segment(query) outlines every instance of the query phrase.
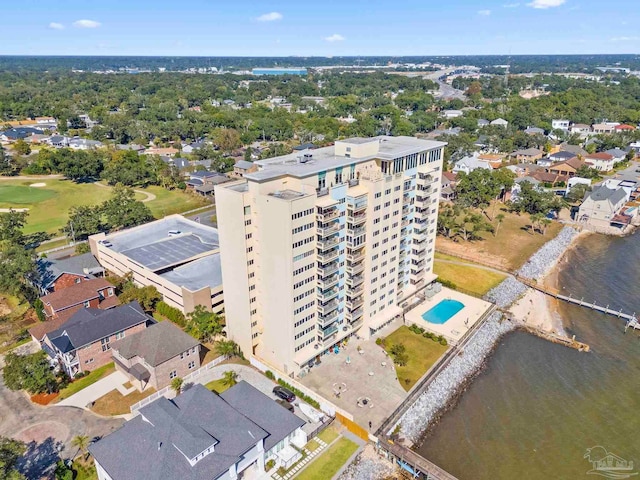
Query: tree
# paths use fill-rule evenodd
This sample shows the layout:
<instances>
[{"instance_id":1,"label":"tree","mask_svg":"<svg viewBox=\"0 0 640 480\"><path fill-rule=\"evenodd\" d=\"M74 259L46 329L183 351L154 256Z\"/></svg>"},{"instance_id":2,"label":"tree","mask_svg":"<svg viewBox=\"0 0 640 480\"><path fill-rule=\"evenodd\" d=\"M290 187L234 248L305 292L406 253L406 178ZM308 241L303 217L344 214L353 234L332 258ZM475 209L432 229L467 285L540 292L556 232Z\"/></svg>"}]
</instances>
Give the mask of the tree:
<instances>
[{"instance_id":1,"label":"tree","mask_svg":"<svg viewBox=\"0 0 640 480\"><path fill-rule=\"evenodd\" d=\"M242 352L239 347L234 341L228 340L220 340L215 343L215 350L218 355L231 357L238 356L241 358L243 358Z\"/></svg>"},{"instance_id":2,"label":"tree","mask_svg":"<svg viewBox=\"0 0 640 480\"><path fill-rule=\"evenodd\" d=\"M406 352L406 347L401 343L391 345L390 350L390 354L397 365L401 366L405 366L408 361L408 355Z\"/></svg>"},{"instance_id":3,"label":"tree","mask_svg":"<svg viewBox=\"0 0 640 480\"><path fill-rule=\"evenodd\" d=\"M13 144L13 148L16 153L20 155L29 155L31 152L31 148L29 144L25 142L25 140L20 138Z\"/></svg>"},{"instance_id":4,"label":"tree","mask_svg":"<svg viewBox=\"0 0 640 480\"><path fill-rule=\"evenodd\" d=\"M497 224L495 230L495 236L497 236L499 229L499 228L504 220L505 219L505 215L501 213L501 214L496 215L495 220L496 218Z\"/></svg>"},{"instance_id":5,"label":"tree","mask_svg":"<svg viewBox=\"0 0 640 480\"><path fill-rule=\"evenodd\" d=\"M8 241L14 244L23 245L24 237L22 230L26 223L28 212L26 211L21 211L11 210L8 212L0 213L0 241Z\"/></svg>"},{"instance_id":6,"label":"tree","mask_svg":"<svg viewBox=\"0 0 640 480\"><path fill-rule=\"evenodd\" d=\"M26 279L33 278L36 273L35 257L33 251L21 245L12 243L8 241L0 241L0 292L7 293L11 295L21 295L28 297L30 288L25 281Z\"/></svg>"},{"instance_id":7,"label":"tree","mask_svg":"<svg viewBox=\"0 0 640 480\"><path fill-rule=\"evenodd\" d=\"M252 149L251 147L247 147L244 153L244 160L247 161L252 161Z\"/></svg>"},{"instance_id":8,"label":"tree","mask_svg":"<svg viewBox=\"0 0 640 480\"><path fill-rule=\"evenodd\" d=\"M539 220L539 225L541 228L543 236L544 235L546 234L546 231L549 226L552 222L551 220L545 217Z\"/></svg>"},{"instance_id":9,"label":"tree","mask_svg":"<svg viewBox=\"0 0 640 480\"><path fill-rule=\"evenodd\" d=\"M102 220L102 208L99 206L79 205L81 206L72 206L69 212L69 219L66 224L61 230L67 237L76 241L81 240L86 240L89 236L105 230L106 228Z\"/></svg>"},{"instance_id":10,"label":"tree","mask_svg":"<svg viewBox=\"0 0 640 480\"><path fill-rule=\"evenodd\" d=\"M54 471L54 475L56 480L73 480L74 476L74 471L68 467L64 460L60 460L56 463L56 467Z\"/></svg>"},{"instance_id":11,"label":"tree","mask_svg":"<svg viewBox=\"0 0 640 480\"><path fill-rule=\"evenodd\" d=\"M567 201L574 203L580 202L584 199L585 195L590 189L590 185L580 183L573 186L571 188L566 196Z\"/></svg>"},{"instance_id":12,"label":"tree","mask_svg":"<svg viewBox=\"0 0 640 480\"><path fill-rule=\"evenodd\" d=\"M3 368L3 375L6 387L12 390L24 390L31 394L44 393L52 393L57 387L56 377L49 363L46 353L43 350L36 353L28 355L18 355L14 353L7 354L5 358L5 365Z\"/></svg>"},{"instance_id":13,"label":"tree","mask_svg":"<svg viewBox=\"0 0 640 480\"><path fill-rule=\"evenodd\" d=\"M145 311L150 312L154 310L156 303L162 300L162 296L152 284L144 287L138 287L134 285L128 285L120 295L120 299L122 303L127 303L136 300Z\"/></svg>"},{"instance_id":14,"label":"tree","mask_svg":"<svg viewBox=\"0 0 640 480\"><path fill-rule=\"evenodd\" d=\"M116 185L113 191L111 198L103 203L101 209L106 219L107 225L112 229L126 228L142 224L153 220L153 216L148 208L145 204L135 199L135 194L132 189L121 185Z\"/></svg>"},{"instance_id":15,"label":"tree","mask_svg":"<svg viewBox=\"0 0 640 480\"><path fill-rule=\"evenodd\" d=\"M71 440L71 445L77 448L78 450L75 454L81 453L84 455L86 454L89 443L89 437L86 435L77 435Z\"/></svg>"},{"instance_id":16,"label":"tree","mask_svg":"<svg viewBox=\"0 0 640 480\"><path fill-rule=\"evenodd\" d=\"M170 386L171 388L175 393L177 395L181 393L184 382L182 378L180 377L175 377L171 382Z\"/></svg>"},{"instance_id":17,"label":"tree","mask_svg":"<svg viewBox=\"0 0 640 480\"><path fill-rule=\"evenodd\" d=\"M223 373L222 384L227 387L231 387L237 384L238 376L236 372L232 370L228 370Z\"/></svg>"},{"instance_id":18,"label":"tree","mask_svg":"<svg viewBox=\"0 0 640 480\"><path fill-rule=\"evenodd\" d=\"M5 480L21 480L25 478L22 474L19 473L16 466L19 459L27 450L26 444L20 441L5 437L0 437L0 479Z\"/></svg>"},{"instance_id":19,"label":"tree","mask_svg":"<svg viewBox=\"0 0 640 480\"><path fill-rule=\"evenodd\" d=\"M203 305L197 305L192 312L187 315L187 324L186 328L188 333L203 342L209 341L214 337L222 333L223 329L220 316L214 312L208 311Z\"/></svg>"},{"instance_id":20,"label":"tree","mask_svg":"<svg viewBox=\"0 0 640 480\"><path fill-rule=\"evenodd\" d=\"M223 128L215 130L217 131L214 134L214 143L224 152L230 152L238 148L242 145L239 132L237 130L230 128Z\"/></svg>"}]
</instances>

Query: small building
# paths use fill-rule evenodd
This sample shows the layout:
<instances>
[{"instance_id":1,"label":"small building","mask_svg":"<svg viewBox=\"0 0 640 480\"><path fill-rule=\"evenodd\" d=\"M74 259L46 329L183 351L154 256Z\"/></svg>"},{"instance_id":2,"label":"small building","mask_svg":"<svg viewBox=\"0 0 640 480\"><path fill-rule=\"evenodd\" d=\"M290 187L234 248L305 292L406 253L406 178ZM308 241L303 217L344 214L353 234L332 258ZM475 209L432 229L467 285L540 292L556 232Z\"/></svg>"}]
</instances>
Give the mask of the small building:
<instances>
[{"instance_id":1,"label":"small building","mask_svg":"<svg viewBox=\"0 0 640 480\"><path fill-rule=\"evenodd\" d=\"M599 186L587 194L583 202L579 208L578 221L585 223L597 228L609 227L613 218L624 206L627 201L627 193L623 188L611 189L605 186Z\"/></svg>"},{"instance_id":2,"label":"small building","mask_svg":"<svg viewBox=\"0 0 640 480\"><path fill-rule=\"evenodd\" d=\"M616 163L624 161L626 157L627 153L627 152L621 149L617 148L613 148L613 149L606 150L604 153L611 155L613 158L614 163Z\"/></svg>"},{"instance_id":3,"label":"small building","mask_svg":"<svg viewBox=\"0 0 640 480\"><path fill-rule=\"evenodd\" d=\"M501 126L507 129L509 122L501 118L499 118L490 122L490 125L494 125Z\"/></svg>"},{"instance_id":4,"label":"small building","mask_svg":"<svg viewBox=\"0 0 640 480\"><path fill-rule=\"evenodd\" d=\"M480 168L488 169L491 170L492 168L488 162L481 160L475 155L465 157L455 162L452 171L455 175L461 172L468 174L474 170Z\"/></svg>"},{"instance_id":5,"label":"small building","mask_svg":"<svg viewBox=\"0 0 640 480\"><path fill-rule=\"evenodd\" d=\"M33 286L36 286L42 295L52 292L58 291L84 281L92 279L104 275L104 269L90 252L82 255L73 256L66 259L61 259L39 258L36 263L37 271L37 280Z\"/></svg>"},{"instance_id":6,"label":"small building","mask_svg":"<svg viewBox=\"0 0 640 480\"><path fill-rule=\"evenodd\" d=\"M128 376L130 381L139 391L143 391L147 386L159 390L169 385L172 379L178 377L182 378L201 367L200 352L200 344L196 339L184 332L170 321L165 321L154 324L143 330L126 337L113 343L111 348L116 369Z\"/></svg>"},{"instance_id":7,"label":"small building","mask_svg":"<svg viewBox=\"0 0 640 480\"><path fill-rule=\"evenodd\" d=\"M457 175L455 173L446 171L442 173L441 184L441 199L447 201L451 201L455 199L455 187L457 179Z\"/></svg>"},{"instance_id":8,"label":"small building","mask_svg":"<svg viewBox=\"0 0 640 480\"><path fill-rule=\"evenodd\" d=\"M480 118L482 119L478 119L477 124L477 126L481 128L486 126L490 125L490 122L488 120L484 119Z\"/></svg>"},{"instance_id":9,"label":"small building","mask_svg":"<svg viewBox=\"0 0 640 480\"><path fill-rule=\"evenodd\" d=\"M573 157L568 160L555 164L548 168L548 172L554 174L568 177L572 177L576 175L576 172L586 163L575 157Z\"/></svg>"},{"instance_id":10,"label":"small building","mask_svg":"<svg viewBox=\"0 0 640 480\"><path fill-rule=\"evenodd\" d=\"M600 153L587 154L584 158L586 163L590 164L592 168L601 171L612 171L615 163L614 158L612 155L605 152L598 152Z\"/></svg>"},{"instance_id":11,"label":"small building","mask_svg":"<svg viewBox=\"0 0 640 480\"><path fill-rule=\"evenodd\" d=\"M147 149L142 153L146 155L155 155L172 157L179 153L178 149L171 147L164 148L158 147L152 147Z\"/></svg>"},{"instance_id":12,"label":"small building","mask_svg":"<svg viewBox=\"0 0 640 480\"><path fill-rule=\"evenodd\" d=\"M584 185L591 186L592 180L587 178L577 177L573 176L575 177L570 178L567 183L566 194L568 194L571 190L573 188L577 185L581 185L580 184Z\"/></svg>"},{"instance_id":13,"label":"small building","mask_svg":"<svg viewBox=\"0 0 640 480\"><path fill-rule=\"evenodd\" d=\"M50 357L52 362L60 366L71 377L83 372L91 371L99 367L111 362L111 343L144 329L155 321L148 317L136 301L125 305L106 310L87 308L79 310L57 329L47 333L41 346Z\"/></svg>"},{"instance_id":14,"label":"small building","mask_svg":"<svg viewBox=\"0 0 640 480\"><path fill-rule=\"evenodd\" d=\"M543 168L547 168L552 166L554 162L553 160L548 157L544 157L536 161L536 165Z\"/></svg>"},{"instance_id":15,"label":"small building","mask_svg":"<svg viewBox=\"0 0 640 480\"><path fill-rule=\"evenodd\" d=\"M440 113L447 119L451 119L456 118L463 116L464 112L460 110L444 110Z\"/></svg>"},{"instance_id":16,"label":"small building","mask_svg":"<svg viewBox=\"0 0 640 480\"><path fill-rule=\"evenodd\" d=\"M512 157L515 157L518 162L535 163L538 159L542 158L543 152L536 148L529 148L527 149L519 150L512 153Z\"/></svg>"},{"instance_id":17,"label":"small building","mask_svg":"<svg viewBox=\"0 0 640 480\"><path fill-rule=\"evenodd\" d=\"M578 124L572 124L569 129L570 133L582 134L586 134L591 132L591 127L590 125L577 123Z\"/></svg>"},{"instance_id":18,"label":"small building","mask_svg":"<svg viewBox=\"0 0 640 480\"><path fill-rule=\"evenodd\" d=\"M557 129L567 131L569 130L570 122L569 120L561 119L553 119L552 122L552 130L556 130Z\"/></svg>"},{"instance_id":19,"label":"small building","mask_svg":"<svg viewBox=\"0 0 640 480\"><path fill-rule=\"evenodd\" d=\"M530 183L535 190L541 190L541 181L533 177L529 176L524 176L516 179L515 180L511 190L511 201L517 201L519 197L522 190L522 185L525 183Z\"/></svg>"},{"instance_id":20,"label":"small building","mask_svg":"<svg viewBox=\"0 0 640 480\"><path fill-rule=\"evenodd\" d=\"M68 316L70 311L74 312L82 308L93 308L106 309L116 307L119 303L118 297L115 294L115 287L104 278L96 278L77 283L69 287L40 297L47 320L61 317Z\"/></svg>"},{"instance_id":21,"label":"small building","mask_svg":"<svg viewBox=\"0 0 640 480\"><path fill-rule=\"evenodd\" d=\"M636 127L631 125L626 124L622 124L620 125L616 125L615 128L615 132L619 133L620 132L628 132L635 131L636 129Z\"/></svg>"},{"instance_id":22,"label":"small building","mask_svg":"<svg viewBox=\"0 0 640 480\"><path fill-rule=\"evenodd\" d=\"M525 135L526 134L531 135L544 135L545 133L544 129L537 127L529 127L524 130Z\"/></svg>"},{"instance_id":23,"label":"small building","mask_svg":"<svg viewBox=\"0 0 640 480\"><path fill-rule=\"evenodd\" d=\"M575 156L579 156L583 157L588 154L588 152L578 145L573 145L566 143L564 143L559 146L559 150L561 151L565 151L573 153Z\"/></svg>"},{"instance_id":24,"label":"small building","mask_svg":"<svg viewBox=\"0 0 640 480\"><path fill-rule=\"evenodd\" d=\"M94 140L87 139L74 137L68 141L68 147L75 150L91 150L99 148L103 146L102 142Z\"/></svg>"},{"instance_id":25,"label":"small building","mask_svg":"<svg viewBox=\"0 0 640 480\"><path fill-rule=\"evenodd\" d=\"M614 133L616 125L607 123L601 123L597 124L592 124L592 129L593 133L598 134L607 134Z\"/></svg>"},{"instance_id":26,"label":"small building","mask_svg":"<svg viewBox=\"0 0 640 480\"><path fill-rule=\"evenodd\" d=\"M550 153L547 157L550 161L555 162L561 162L569 160L577 156L573 153L568 151L562 150L559 151L554 153Z\"/></svg>"},{"instance_id":27,"label":"small building","mask_svg":"<svg viewBox=\"0 0 640 480\"><path fill-rule=\"evenodd\" d=\"M247 161L243 160L239 160L234 166L234 169L231 175L236 178L243 178L245 174L254 172L258 171L258 166L252 162Z\"/></svg>"},{"instance_id":28,"label":"small building","mask_svg":"<svg viewBox=\"0 0 640 480\"><path fill-rule=\"evenodd\" d=\"M171 400L161 397L138 410L139 414L124 424L121 428L92 444L89 450L94 459L99 480L138 480L144 478L158 480L190 479L195 480L250 478L263 478L265 464L270 458L276 461L276 467L289 468L303 456L299 451L307 443L307 436L302 429L304 421L246 382L242 381L218 395L198 383Z\"/></svg>"}]
</instances>

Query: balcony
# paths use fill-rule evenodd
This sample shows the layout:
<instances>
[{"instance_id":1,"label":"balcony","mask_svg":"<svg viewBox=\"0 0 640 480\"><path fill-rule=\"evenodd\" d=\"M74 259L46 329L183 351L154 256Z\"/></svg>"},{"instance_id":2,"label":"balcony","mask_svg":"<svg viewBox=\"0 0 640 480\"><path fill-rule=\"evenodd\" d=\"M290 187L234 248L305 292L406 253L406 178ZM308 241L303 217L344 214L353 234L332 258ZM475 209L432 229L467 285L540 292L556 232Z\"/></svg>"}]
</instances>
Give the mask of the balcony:
<instances>
[{"instance_id":1,"label":"balcony","mask_svg":"<svg viewBox=\"0 0 640 480\"><path fill-rule=\"evenodd\" d=\"M339 244L341 239L337 236L331 236L333 237L326 238L317 242L317 244L318 248L322 251L329 249Z\"/></svg>"},{"instance_id":2,"label":"balcony","mask_svg":"<svg viewBox=\"0 0 640 480\"><path fill-rule=\"evenodd\" d=\"M403 219L401 223L401 227L406 227L411 223L410 220L406 219Z\"/></svg>"},{"instance_id":3,"label":"balcony","mask_svg":"<svg viewBox=\"0 0 640 480\"><path fill-rule=\"evenodd\" d=\"M427 263L423 260L418 260L420 261L412 261L412 262L411 266L418 271L422 271L424 268L426 264Z\"/></svg>"},{"instance_id":4,"label":"balcony","mask_svg":"<svg viewBox=\"0 0 640 480\"><path fill-rule=\"evenodd\" d=\"M319 287L323 289L327 289L337 284L339 280L339 276L337 275L332 275L332 276L324 278L319 278L317 283Z\"/></svg>"},{"instance_id":5,"label":"balcony","mask_svg":"<svg viewBox=\"0 0 640 480\"><path fill-rule=\"evenodd\" d=\"M347 235L352 237L355 238L365 234L366 233L366 229L364 226L360 227L356 227L348 226L347 231Z\"/></svg>"},{"instance_id":6,"label":"balcony","mask_svg":"<svg viewBox=\"0 0 640 480\"><path fill-rule=\"evenodd\" d=\"M365 248L361 247L357 250L347 250L347 254L346 258L348 262L354 263L358 262L364 259L364 249Z\"/></svg>"},{"instance_id":7,"label":"balcony","mask_svg":"<svg viewBox=\"0 0 640 480\"><path fill-rule=\"evenodd\" d=\"M316 213L316 217L319 222L327 222L335 220L339 218L340 213L336 207L332 207L332 208L324 210Z\"/></svg>"},{"instance_id":8,"label":"balcony","mask_svg":"<svg viewBox=\"0 0 640 480\"><path fill-rule=\"evenodd\" d=\"M332 299L336 297L340 291L336 288L332 288L327 290L321 291L318 292L318 300L321 302L327 302Z\"/></svg>"},{"instance_id":9,"label":"balcony","mask_svg":"<svg viewBox=\"0 0 640 480\"><path fill-rule=\"evenodd\" d=\"M406 214L410 213L410 207L408 206L404 206L402 209L402 215L406 215Z\"/></svg>"},{"instance_id":10,"label":"balcony","mask_svg":"<svg viewBox=\"0 0 640 480\"><path fill-rule=\"evenodd\" d=\"M338 263L339 262L335 261L326 265L320 266L318 267L317 272L320 277L327 277L338 271Z\"/></svg>"},{"instance_id":11,"label":"balcony","mask_svg":"<svg viewBox=\"0 0 640 480\"><path fill-rule=\"evenodd\" d=\"M362 212L357 214L352 214L350 213L347 218L347 222L351 224L351 226L354 226L359 225L365 222L366 220L366 212Z\"/></svg>"},{"instance_id":12,"label":"balcony","mask_svg":"<svg viewBox=\"0 0 640 480\"><path fill-rule=\"evenodd\" d=\"M426 233L423 233L418 230L419 231L414 230L413 233L413 237L414 245L422 243L426 241L427 237Z\"/></svg>"},{"instance_id":13,"label":"balcony","mask_svg":"<svg viewBox=\"0 0 640 480\"><path fill-rule=\"evenodd\" d=\"M352 276L358 275L358 274L363 272L365 267L364 262L359 262L361 263L350 263L348 264L346 269L348 274Z\"/></svg>"},{"instance_id":14,"label":"balcony","mask_svg":"<svg viewBox=\"0 0 640 480\"><path fill-rule=\"evenodd\" d=\"M363 314L363 308L361 307L353 311L351 311L347 310L346 314L346 318L351 322L354 322L360 318Z\"/></svg>"},{"instance_id":15,"label":"balcony","mask_svg":"<svg viewBox=\"0 0 640 480\"><path fill-rule=\"evenodd\" d=\"M317 257L318 261L324 264L325 263L331 262L333 260L337 259L340 253L340 249L339 248L335 248L333 249L321 254L318 254Z\"/></svg>"},{"instance_id":16,"label":"balcony","mask_svg":"<svg viewBox=\"0 0 640 480\"><path fill-rule=\"evenodd\" d=\"M404 194L403 197L403 205L407 205L411 203L411 196L408 194Z\"/></svg>"},{"instance_id":17,"label":"balcony","mask_svg":"<svg viewBox=\"0 0 640 480\"><path fill-rule=\"evenodd\" d=\"M363 283L364 281L364 275L357 275L355 276L351 276L347 278L346 283L349 286L353 288Z\"/></svg>"},{"instance_id":18,"label":"balcony","mask_svg":"<svg viewBox=\"0 0 640 480\"><path fill-rule=\"evenodd\" d=\"M337 320L339 315L337 311L333 311L331 314L324 316L319 316L318 319L318 324L320 328L324 328L331 324L332 323Z\"/></svg>"},{"instance_id":19,"label":"balcony","mask_svg":"<svg viewBox=\"0 0 640 480\"><path fill-rule=\"evenodd\" d=\"M319 304L318 306L318 310L322 315L326 316L333 311L338 307L339 303L336 299L334 299L325 304Z\"/></svg>"},{"instance_id":20,"label":"balcony","mask_svg":"<svg viewBox=\"0 0 640 480\"><path fill-rule=\"evenodd\" d=\"M360 294L364 291L364 285L360 284L360 285L352 287L347 290L347 295L352 298Z\"/></svg>"},{"instance_id":21,"label":"balcony","mask_svg":"<svg viewBox=\"0 0 640 480\"><path fill-rule=\"evenodd\" d=\"M356 329L362 326L364 322L363 318L359 320L352 322L350 322L350 325L352 329Z\"/></svg>"},{"instance_id":22,"label":"balcony","mask_svg":"<svg viewBox=\"0 0 640 480\"><path fill-rule=\"evenodd\" d=\"M364 298L365 297L361 296L346 302L346 306L349 311L351 311L355 310L364 304Z\"/></svg>"},{"instance_id":23,"label":"balcony","mask_svg":"<svg viewBox=\"0 0 640 480\"><path fill-rule=\"evenodd\" d=\"M352 215L357 213L359 212L363 212L367 209L367 204L366 199L363 201L358 201L357 200L355 204L349 204L348 202L347 206L348 214Z\"/></svg>"},{"instance_id":24,"label":"balcony","mask_svg":"<svg viewBox=\"0 0 640 480\"><path fill-rule=\"evenodd\" d=\"M340 228L340 224L336 222L332 223L318 225L317 230L317 234L322 237L326 237L339 232Z\"/></svg>"},{"instance_id":25,"label":"balcony","mask_svg":"<svg viewBox=\"0 0 640 480\"><path fill-rule=\"evenodd\" d=\"M326 340L326 338L338 332L338 326L336 325L332 325L326 329L322 329L322 332L323 340Z\"/></svg>"}]
</instances>

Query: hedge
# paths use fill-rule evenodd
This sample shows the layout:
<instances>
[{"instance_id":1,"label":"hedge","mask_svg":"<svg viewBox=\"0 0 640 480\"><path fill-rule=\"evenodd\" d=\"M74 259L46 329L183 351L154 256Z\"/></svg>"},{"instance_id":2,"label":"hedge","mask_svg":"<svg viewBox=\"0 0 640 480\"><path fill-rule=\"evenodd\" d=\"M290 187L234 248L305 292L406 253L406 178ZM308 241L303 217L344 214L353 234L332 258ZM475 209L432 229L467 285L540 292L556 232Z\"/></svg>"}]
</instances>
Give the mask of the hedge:
<instances>
[{"instance_id":1,"label":"hedge","mask_svg":"<svg viewBox=\"0 0 640 480\"><path fill-rule=\"evenodd\" d=\"M156 312L160 314L177 325L183 328L186 326L186 322L184 314L179 310L169 305L162 301L161 301L156 304Z\"/></svg>"},{"instance_id":2,"label":"hedge","mask_svg":"<svg viewBox=\"0 0 640 480\"><path fill-rule=\"evenodd\" d=\"M296 396L317 409L320 409L320 404L314 399L306 395L301 391L294 387L290 385L282 379L278 379L278 384L286 388L295 394Z\"/></svg>"}]
</instances>

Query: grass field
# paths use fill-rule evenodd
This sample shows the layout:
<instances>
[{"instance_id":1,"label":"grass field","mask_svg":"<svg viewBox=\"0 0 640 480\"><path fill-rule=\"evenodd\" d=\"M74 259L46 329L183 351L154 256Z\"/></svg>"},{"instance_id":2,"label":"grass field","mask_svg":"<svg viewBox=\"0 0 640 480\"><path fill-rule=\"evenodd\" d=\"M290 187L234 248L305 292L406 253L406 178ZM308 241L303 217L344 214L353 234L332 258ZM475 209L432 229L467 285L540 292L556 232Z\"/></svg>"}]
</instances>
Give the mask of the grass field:
<instances>
[{"instance_id":1,"label":"grass field","mask_svg":"<svg viewBox=\"0 0 640 480\"><path fill-rule=\"evenodd\" d=\"M214 380L210 382L205 385L206 388L219 394L223 392L229 388L230 387L224 384L222 379L217 379L219 380Z\"/></svg>"},{"instance_id":2,"label":"grass field","mask_svg":"<svg viewBox=\"0 0 640 480\"><path fill-rule=\"evenodd\" d=\"M318 438L319 438L327 444L329 444L335 440L339 435L338 431L335 428L331 426L329 427L328 427L318 434Z\"/></svg>"},{"instance_id":3,"label":"grass field","mask_svg":"<svg viewBox=\"0 0 640 480\"><path fill-rule=\"evenodd\" d=\"M97 400L91 408L92 411L98 414L107 416L127 414L131 412L130 407L136 403L156 392L156 390L152 388L148 388L142 392L136 390L124 397L118 390L113 390Z\"/></svg>"},{"instance_id":4,"label":"grass field","mask_svg":"<svg viewBox=\"0 0 640 480\"><path fill-rule=\"evenodd\" d=\"M343 437L338 440L308 465L300 474L295 477L298 480L323 480L332 478L345 463L358 449L358 445L355 442Z\"/></svg>"},{"instance_id":5,"label":"grass field","mask_svg":"<svg viewBox=\"0 0 640 480\"><path fill-rule=\"evenodd\" d=\"M547 229L545 235L538 233L532 233L529 228L530 223L529 214L520 215L501 210L503 204L498 204L495 210L496 215L500 213L506 216L499 227L496 235L488 232L481 233L483 240L467 242L463 241L454 241L438 235L436 243L436 248L447 253L464 257L472 257L480 263L486 263L510 270L515 270L524 264L532 254L536 252L542 245L556 236L564 225L558 222L553 222ZM486 210L491 213L494 209L490 207ZM496 227L497 223L495 221L491 223Z\"/></svg>"},{"instance_id":6,"label":"grass field","mask_svg":"<svg viewBox=\"0 0 640 480\"><path fill-rule=\"evenodd\" d=\"M58 401L65 399L103 378L115 371L114 363L109 363L90 372L89 375L74 381L59 392Z\"/></svg>"},{"instance_id":7,"label":"grass field","mask_svg":"<svg viewBox=\"0 0 640 480\"><path fill-rule=\"evenodd\" d=\"M442 345L430 339L424 337L411 331L406 326L402 326L384 339L385 349L389 353L392 345L397 344L403 344L406 348L406 352L408 355L408 360L405 366L395 365L396 372L401 386L408 392L413 386L442 355L444 354L448 347Z\"/></svg>"},{"instance_id":8,"label":"grass field","mask_svg":"<svg viewBox=\"0 0 640 480\"><path fill-rule=\"evenodd\" d=\"M449 281L461 289L482 296L506 278L506 275L473 267L474 266L458 265L444 262L445 259L438 259L438 253L434 263L434 272L440 279ZM455 261L460 261L454 257L450 257Z\"/></svg>"},{"instance_id":9,"label":"grass field","mask_svg":"<svg viewBox=\"0 0 640 480\"><path fill-rule=\"evenodd\" d=\"M99 186L92 183L76 183L65 179L27 180L10 180L2 179L0 183L0 208L29 208L28 222L24 230L26 234L43 231L59 236L60 227L65 225L68 219L68 211L72 206L89 205L96 205L108 199L111 191L111 187ZM155 217L159 218L171 214L183 212L207 205L205 200L177 190L170 191L157 186L150 186L145 189L139 189L157 197L146 203ZM29 187L34 183L46 183L46 187ZM143 194L136 194L136 198L143 200L147 196Z\"/></svg>"}]
</instances>

